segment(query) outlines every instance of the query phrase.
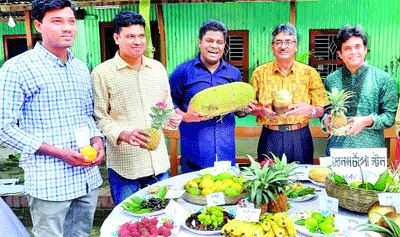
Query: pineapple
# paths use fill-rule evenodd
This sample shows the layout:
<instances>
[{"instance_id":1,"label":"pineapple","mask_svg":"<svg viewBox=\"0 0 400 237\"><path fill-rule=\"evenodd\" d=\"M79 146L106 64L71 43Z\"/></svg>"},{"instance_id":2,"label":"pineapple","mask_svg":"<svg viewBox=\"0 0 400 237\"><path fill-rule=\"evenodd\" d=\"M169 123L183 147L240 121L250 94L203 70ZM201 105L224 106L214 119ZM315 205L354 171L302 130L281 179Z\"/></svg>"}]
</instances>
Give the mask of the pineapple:
<instances>
[{"instance_id":1,"label":"pineapple","mask_svg":"<svg viewBox=\"0 0 400 237\"><path fill-rule=\"evenodd\" d=\"M395 212L390 212L384 215L381 214L377 212L374 213L382 217L382 221L380 223L374 224L369 223L367 224L363 224L357 227L365 227L362 229L359 230L361 231L369 231L378 233L382 236L395 237L400 237L400 215Z\"/></svg>"},{"instance_id":2,"label":"pineapple","mask_svg":"<svg viewBox=\"0 0 400 237\"><path fill-rule=\"evenodd\" d=\"M146 148L145 146L144 148L152 151L153 150L157 149L161 139L161 135L162 129L166 121L170 120L173 109L167 109L167 104L164 102L160 102L155 105L157 106L152 107L152 113L150 113L150 116L152 120L151 128L147 129L147 132L151 135L150 140Z\"/></svg>"},{"instance_id":3,"label":"pineapple","mask_svg":"<svg viewBox=\"0 0 400 237\"><path fill-rule=\"evenodd\" d=\"M275 164L271 165L272 166L265 165L261 168L261 164L257 162L250 156L248 156L251 162L251 166L245 168L245 170L242 174L243 177L248 175L253 177L253 179L246 180L243 185L243 189L250 189L249 200L255 203L255 207L260 207L263 213L268 210L275 213L278 212L284 212L289 211L287 197L285 193L285 188L289 183L288 178L297 167L297 164L293 162L288 164L285 154L282 156L282 160L272 154Z\"/></svg>"},{"instance_id":4,"label":"pineapple","mask_svg":"<svg viewBox=\"0 0 400 237\"><path fill-rule=\"evenodd\" d=\"M331 92L327 91L328 96L330 103L329 109L330 107L331 111L333 127L333 128L337 129L347 125L347 118L345 114L347 112L347 108L349 103L349 99L354 96L354 92L342 90L340 91L335 87L333 87Z\"/></svg>"}]
</instances>

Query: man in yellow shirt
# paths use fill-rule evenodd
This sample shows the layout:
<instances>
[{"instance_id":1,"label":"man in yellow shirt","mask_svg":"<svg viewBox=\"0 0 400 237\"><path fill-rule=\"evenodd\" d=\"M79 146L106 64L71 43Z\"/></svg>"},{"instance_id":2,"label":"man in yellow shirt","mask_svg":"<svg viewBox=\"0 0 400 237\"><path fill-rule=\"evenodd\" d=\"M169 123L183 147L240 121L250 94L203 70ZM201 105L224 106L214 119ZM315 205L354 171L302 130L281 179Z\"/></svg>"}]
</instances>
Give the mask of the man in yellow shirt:
<instances>
[{"instance_id":1,"label":"man in yellow shirt","mask_svg":"<svg viewBox=\"0 0 400 237\"><path fill-rule=\"evenodd\" d=\"M257 123L262 124L263 128L258 145L258 156L259 162L263 161L271 152L280 158L284 152L289 161L298 161L305 164L312 164L314 151L312 137L308 125L311 118L318 118L322 116L324 112L324 106L329 104L323 84L317 71L313 68L304 64L295 61L295 54L297 50L297 35L295 27L290 24L280 24L273 29L272 34L272 41L271 45L272 51L275 57L275 61L259 66L253 73L251 80L251 85L256 89L256 100L250 105L251 113L257 116ZM279 115L272 110L271 105L275 93L281 90L286 90L290 92L293 97L293 104L288 107L289 111L283 114Z\"/></svg>"},{"instance_id":2,"label":"man in yellow shirt","mask_svg":"<svg viewBox=\"0 0 400 237\"><path fill-rule=\"evenodd\" d=\"M153 151L140 148L147 146L149 133L145 130L151 126L150 111L157 103L165 101L168 107L173 108L173 104L171 99L167 72L161 63L143 55L147 46L145 34L145 21L142 16L132 11L122 11L116 15L113 21L114 33L114 39L119 48L114 58L107 61L97 66L92 73L93 90L95 107L94 112L99 127L107 139L107 163L111 192L115 206L139 189L163 179L168 178L168 171L170 164L165 142L161 142L158 148ZM172 127L177 127L183 117L175 114L169 122ZM164 141L163 134L160 141Z\"/></svg>"}]
</instances>

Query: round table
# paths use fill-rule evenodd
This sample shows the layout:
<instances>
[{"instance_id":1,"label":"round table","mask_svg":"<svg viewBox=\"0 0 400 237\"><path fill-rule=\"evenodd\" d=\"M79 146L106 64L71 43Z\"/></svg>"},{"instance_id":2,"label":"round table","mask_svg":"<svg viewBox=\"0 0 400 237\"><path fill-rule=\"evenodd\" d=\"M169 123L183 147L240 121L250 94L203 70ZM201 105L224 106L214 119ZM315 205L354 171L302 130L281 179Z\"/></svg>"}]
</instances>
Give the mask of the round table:
<instances>
[{"instance_id":1,"label":"round table","mask_svg":"<svg viewBox=\"0 0 400 237\"><path fill-rule=\"evenodd\" d=\"M123 211L121 207L122 203L117 205L105 220L100 230L101 236L110 236L112 232L116 230L119 225L121 225L127 221L131 220L135 217ZM327 195L324 187L318 186L306 180L302 183L304 183L314 187L318 190L317 196L310 200L302 202L292 202L292 208L288 213L289 216L301 211L319 209L319 196L323 195ZM172 177L154 184L159 186L172 185L173 189L181 190L185 183L195 177L199 177L201 176L200 172L193 172ZM338 214L347 218L348 218L350 227L367 222L368 218L367 214L352 212L339 207L339 211ZM203 206L190 203L181 198L176 202L183 207L187 212L201 208ZM181 228L175 237L198 236L205 236L196 234L182 227ZM298 171L302 171L303 173L308 174L309 169L318 166L312 165L299 165ZM357 236L369 236L362 232L349 231L348 236L354 237ZM142 196L146 194L149 187L147 187L133 194L133 196ZM235 209L237 205L226 205L226 207ZM166 217L165 213L157 217ZM299 232L297 236L306 236L300 233ZM222 235L213 235L216 236L224 236Z\"/></svg>"}]
</instances>

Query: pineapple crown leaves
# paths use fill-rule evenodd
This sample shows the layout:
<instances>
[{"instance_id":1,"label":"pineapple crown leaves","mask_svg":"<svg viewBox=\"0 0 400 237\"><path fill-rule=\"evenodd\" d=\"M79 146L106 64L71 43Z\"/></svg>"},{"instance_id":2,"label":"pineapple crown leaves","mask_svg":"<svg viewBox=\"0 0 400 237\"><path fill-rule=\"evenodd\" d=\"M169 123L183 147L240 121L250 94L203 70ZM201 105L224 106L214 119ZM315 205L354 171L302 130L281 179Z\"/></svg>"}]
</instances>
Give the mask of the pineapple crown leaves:
<instances>
[{"instance_id":1,"label":"pineapple crown leaves","mask_svg":"<svg viewBox=\"0 0 400 237\"><path fill-rule=\"evenodd\" d=\"M152 124L151 127L156 129L160 129L164 124L167 121L171 119L171 117L173 110L172 108L170 109L167 108L167 103L163 102L160 102L151 108L151 111L150 116L152 120Z\"/></svg>"},{"instance_id":2,"label":"pineapple crown leaves","mask_svg":"<svg viewBox=\"0 0 400 237\"><path fill-rule=\"evenodd\" d=\"M351 91L340 90L340 91L335 87L331 89L333 90L331 91L327 91L328 99L329 97L330 106L327 107L327 109L331 109L331 114L336 115L344 115L347 111L347 107L348 107L350 103L349 99L355 96L355 92Z\"/></svg>"},{"instance_id":3,"label":"pineapple crown leaves","mask_svg":"<svg viewBox=\"0 0 400 237\"><path fill-rule=\"evenodd\" d=\"M383 218L390 228L390 230L377 224L362 224L356 227L358 228L365 227L362 229L359 230L361 231L372 231L381 234L385 236L394 237L400 237L400 228L395 221L391 218L381 214L382 213L374 212L376 214L382 217L384 217Z\"/></svg>"},{"instance_id":4,"label":"pineapple crown leaves","mask_svg":"<svg viewBox=\"0 0 400 237\"><path fill-rule=\"evenodd\" d=\"M272 166L265 165L261 168L260 163L256 162L251 156L247 155L251 162L250 167L245 167L242 176L251 176L253 177L245 181L243 185L244 189L250 189L250 193L249 195L250 201L255 201L258 206L264 203L267 203L271 200L276 200L274 194L282 193L286 192L284 188L288 185L288 180L289 176L293 174L295 169L297 168L297 164L295 162L287 163L287 159L284 153L281 159L271 153L274 160L275 160L275 164L271 165Z\"/></svg>"}]
</instances>

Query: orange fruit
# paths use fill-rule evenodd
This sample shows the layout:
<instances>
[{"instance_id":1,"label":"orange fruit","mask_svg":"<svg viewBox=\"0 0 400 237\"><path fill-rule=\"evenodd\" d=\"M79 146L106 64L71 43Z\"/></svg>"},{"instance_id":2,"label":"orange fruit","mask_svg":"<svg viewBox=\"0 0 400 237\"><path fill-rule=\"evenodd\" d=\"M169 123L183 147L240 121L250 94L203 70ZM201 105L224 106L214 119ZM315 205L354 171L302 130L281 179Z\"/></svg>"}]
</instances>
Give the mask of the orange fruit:
<instances>
[{"instance_id":1,"label":"orange fruit","mask_svg":"<svg viewBox=\"0 0 400 237\"><path fill-rule=\"evenodd\" d=\"M94 160L96 158L97 154L96 150L92 147L83 147L80 152L81 154L85 156L85 162L90 162Z\"/></svg>"}]
</instances>

